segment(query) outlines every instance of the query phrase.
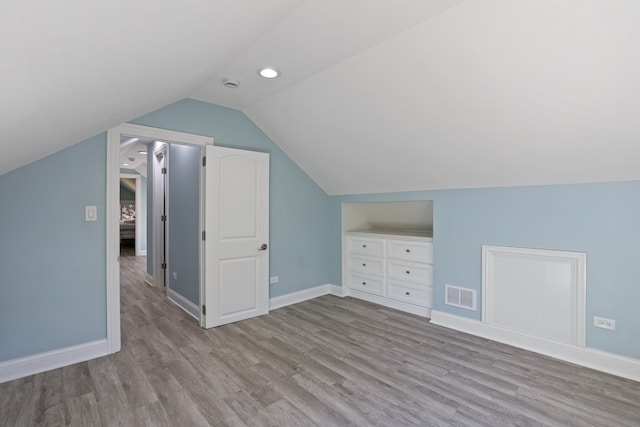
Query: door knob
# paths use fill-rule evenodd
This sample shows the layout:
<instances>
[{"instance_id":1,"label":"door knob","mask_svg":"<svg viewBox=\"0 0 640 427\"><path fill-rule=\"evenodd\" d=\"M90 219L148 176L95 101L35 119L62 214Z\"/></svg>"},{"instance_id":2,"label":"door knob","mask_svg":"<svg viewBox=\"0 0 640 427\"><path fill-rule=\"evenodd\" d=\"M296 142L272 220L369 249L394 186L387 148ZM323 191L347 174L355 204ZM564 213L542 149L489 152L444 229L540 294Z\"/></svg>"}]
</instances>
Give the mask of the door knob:
<instances>
[{"instance_id":1,"label":"door knob","mask_svg":"<svg viewBox=\"0 0 640 427\"><path fill-rule=\"evenodd\" d=\"M266 250L268 247L269 246L265 243L264 243L260 246L259 250L262 251Z\"/></svg>"}]
</instances>

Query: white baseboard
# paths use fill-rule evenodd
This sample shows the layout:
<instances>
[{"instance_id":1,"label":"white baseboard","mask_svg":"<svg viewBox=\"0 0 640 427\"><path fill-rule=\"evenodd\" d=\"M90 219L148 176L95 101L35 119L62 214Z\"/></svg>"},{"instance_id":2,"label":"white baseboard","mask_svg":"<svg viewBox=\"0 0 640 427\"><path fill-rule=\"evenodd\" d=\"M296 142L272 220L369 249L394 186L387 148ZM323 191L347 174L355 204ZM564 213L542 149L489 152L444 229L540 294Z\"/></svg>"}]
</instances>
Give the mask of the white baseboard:
<instances>
[{"instance_id":1,"label":"white baseboard","mask_svg":"<svg viewBox=\"0 0 640 427\"><path fill-rule=\"evenodd\" d=\"M145 281L148 285L152 286L156 286L154 284L154 280L153 276L147 273L146 274Z\"/></svg>"},{"instance_id":2,"label":"white baseboard","mask_svg":"<svg viewBox=\"0 0 640 427\"><path fill-rule=\"evenodd\" d=\"M428 318L431 316L431 309L393 300L353 289L344 288L345 296L350 296L391 308Z\"/></svg>"},{"instance_id":3,"label":"white baseboard","mask_svg":"<svg viewBox=\"0 0 640 427\"><path fill-rule=\"evenodd\" d=\"M270 299L270 310L272 310L329 294L341 297L350 296L378 304L387 307L396 309L420 316L425 317L430 317L431 313L431 309L401 302L391 300L355 290L331 284L328 284L276 297Z\"/></svg>"},{"instance_id":4,"label":"white baseboard","mask_svg":"<svg viewBox=\"0 0 640 427\"><path fill-rule=\"evenodd\" d=\"M269 309L273 310L304 301L329 294L331 285L326 284L303 290L291 293L276 297L270 298Z\"/></svg>"},{"instance_id":5,"label":"white baseboard","mask_svg":"<svg viewBox=\"0 0 640 427\"><path fill-rule=\"evenodd\" d=\"M327 285L329 290L329 294L341 297L344 297L348 295L347 289L341 286L339 286L331 284Z\"/></svg>"},{"instance_id":6,"label":"white baseboard","mask_svg":"<svg viewBox=\"0 0 640 427\"><path fill-rule=\"evenodd\" d=\"M135 256L147 256L147 250L140 250L138 254Z\"/></svg>"},{"instance_id":7,"label":"white baseboard","mask_svg":"<svg viewBox=\"0 0 640 427\"><path fill-rule=\"evenodd\" d=\"M179 307L192 317L199 321L200 319L200 308L195 304L173 290L169 288L167 290L167 295L168 299Z\"/></svg>"},{"instance_id":8,"label":"white baseboard","mask_svg":"<svg viewBox=\"0 0 640 427\"><path fill-rule=\"evenodd\" d=\"M77 363L104 356L108 354L107 340L105 339L95 341L33 355L0 363L0 383L55 369Z\"/></svg>"},{"instance_id":9,"label":"white baseboard","mask_svg":"<svg viewBox=\"0 0 640 427\"><path fill-rule=\"evenodd\" d=\"M611 374L636 381L640 381L640 360L626 357L594 349L560 343L491 325L475 320L449 314L444 312L433 310L431 314L431 323L441 326L478 336L559 359L565 361Z\"/></svg>"}]
</instances>

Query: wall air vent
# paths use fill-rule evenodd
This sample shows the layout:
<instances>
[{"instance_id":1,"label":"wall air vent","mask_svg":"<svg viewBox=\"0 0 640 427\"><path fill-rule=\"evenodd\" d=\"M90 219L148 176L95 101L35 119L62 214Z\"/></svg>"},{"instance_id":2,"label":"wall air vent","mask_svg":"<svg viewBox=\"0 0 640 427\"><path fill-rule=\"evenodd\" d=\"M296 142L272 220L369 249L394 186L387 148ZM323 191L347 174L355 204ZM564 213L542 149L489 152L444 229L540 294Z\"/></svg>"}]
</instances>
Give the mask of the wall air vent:
<instances>
[{"instance_id":1,"label":"wall air vent","mask_svg":"<svg viewBox=\"0 0 640 427\"><path fill-rule=\"evenodd\" d=\"M445 304L461 308L476 311L476 291L472 289L457 287L458 286L445 285Z\"/></svg>"}]
</instances>

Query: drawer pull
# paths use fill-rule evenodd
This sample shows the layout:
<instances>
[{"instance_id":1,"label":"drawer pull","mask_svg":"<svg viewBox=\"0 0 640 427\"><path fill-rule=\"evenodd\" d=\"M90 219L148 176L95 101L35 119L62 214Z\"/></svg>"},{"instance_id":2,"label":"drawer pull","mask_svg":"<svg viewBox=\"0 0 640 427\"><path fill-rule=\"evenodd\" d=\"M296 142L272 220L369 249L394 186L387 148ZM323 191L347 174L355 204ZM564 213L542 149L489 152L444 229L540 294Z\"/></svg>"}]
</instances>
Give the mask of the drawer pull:
<instances>
[{"instance_id":1,"label":"drawer pull","mask_svg":"<svg viewBox=\"0 0 640 427\"><path fill-rule=\"evenodd\" d=\"M362 282L362 285L366 285L366 282Z\"/></svg>"},{"instance_id":2,"label":"drawer pull","mask_svg":"<svg viewBox=\"0 0 640 427\"><path fill-rule=\"evenodd\" d=\"M365 267L366 267L366 263L363 263L362 266Z\"/></svg>"},{"instance_id":3,"label":"drawer pull","mask_svg":"<svg viewBox=\"0 0 640 427\"><path fill-rule=\"evenodd\" d=\"M410 274L410 271L408 270L404 273L409 274Z\"/></svg>"},{"instance_id":4,"label":"drawer pull","mask_svg":"<svg viewBox=\"0 0 640 427\"><path fill-rule=\"evenodd\" d=\"M411 293L407 291L407 292L404 293L409 296L410 294Z\"/></svg>"},{"instance_id":5,"label":"drawer pull","mask_svg":"<svg viewBox=\"0 0 640 427\"><path fill-rule=\"evenodd\" d=\"M411 252L410 249L406 249L406 252L409 253Z\"/></svg>"},{"instance_id":6,"label":"drawer pull","mask_svg":"<svg viewBox=\"0 0 640 427\"><path fill-rule=\"evenodd\" d=\"M361 246L364 248L368 247L364 244Z\"/></svg>"}]
</instances>

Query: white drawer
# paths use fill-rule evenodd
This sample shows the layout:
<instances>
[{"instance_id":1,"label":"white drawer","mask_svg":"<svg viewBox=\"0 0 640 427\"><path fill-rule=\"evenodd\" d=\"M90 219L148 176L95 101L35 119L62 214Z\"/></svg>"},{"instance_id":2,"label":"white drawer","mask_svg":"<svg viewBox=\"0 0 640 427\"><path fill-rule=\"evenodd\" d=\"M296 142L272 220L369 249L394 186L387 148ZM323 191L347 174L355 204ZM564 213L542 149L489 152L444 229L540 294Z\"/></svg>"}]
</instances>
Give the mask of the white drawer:
<instances>
[{"instance_id":1,"label":"white drawer","mask_svg":"<svg viewBox=\"0 0 640 427\"><path fill-rule=\"evenodd\" d=\"M387 274L389 278L397 279L405 281L409 281L425 285L432 285L432 266L428 264L424 264L404 262L394 261L390 260L387 264Z\"/></svg>"},{"instance_id":2,"label":"white drawer","mask_svg":"<svg viewBox=\"0 0 640 427\"><path fill-rule=\"evenodd\" d=\"M411 287L412 284L399 281L389 280L387 283L387 296L394 299L405 302L425 307L432 307L432 291L431 287L418 289Z\"/></svg>"},{"instance_id":3,"label":"white drawer","mask_svg":"<svg viewBox=\"0 0 640 427\"><path fill-rule=\"evenodd\" d=\"M384 276L384 262L382 258L376 259L369 259L361 257L354 256L350 256L349 266L350 270L370 274Z\"/></svg>"},{"instance_id":4,"label":"white drawer","mask_svg":"<svg viewBox=\"0 0 640 427\"><path fill-rule=\"evenodd\" d=\"M384 279L380 278L372 278L355 274L351 274L349 277L349 287L355 289L366 292L378 295L383 295L384 291Z\"/></svg>"},{"instance_id":5,"label":"white drawer","mask_svg":"<svg viewBox=\"0 0 640 427\"><path fill-rule=\"evenodd\" d=\"M397 241L389 240L387 243L387 256L390 258L394 258L403 260L427 263L432 264L433 262L433 243L428 243L407 241L395 240Z\"/></svg>"},{"instance_id":6,"label":"white drawer","mask_svg":"<svg viewBox=\"0 0 640 427\"><path fill-rule=\"evenodd\" d=\"M366 255L384 257L384 240L369 239L359 238L348 238L348 252Z\"/></svg>"}]
</instances>

